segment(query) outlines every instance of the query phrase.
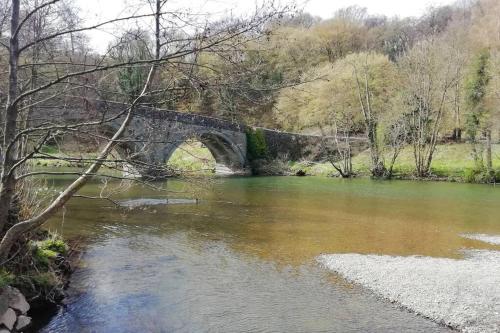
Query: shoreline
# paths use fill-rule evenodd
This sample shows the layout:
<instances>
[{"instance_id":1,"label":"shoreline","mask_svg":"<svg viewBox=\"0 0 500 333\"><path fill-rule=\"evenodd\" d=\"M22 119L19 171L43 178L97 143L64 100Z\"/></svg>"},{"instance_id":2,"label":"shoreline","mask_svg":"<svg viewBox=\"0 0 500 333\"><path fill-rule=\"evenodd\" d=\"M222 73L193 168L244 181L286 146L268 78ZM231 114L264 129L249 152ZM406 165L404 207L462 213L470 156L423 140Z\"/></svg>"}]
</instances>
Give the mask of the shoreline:
<instances>
[{"instance_id":1,"label":"shoreline","mask_svg":"<svg viewBox=\"0 0 500 333\"><path fill-rule=\"evenodd\" d=\"M410 256L406 257L381 255L341 254L324 254L317 258L318 263L325 268L338 274L348 281L359 285L377 295L408 310L441 324L466 333L500 332L500 277L498 273L500 269L500 251L488 250L464 250L464 259L437 258L420 256Z\"/></svg>"},{"instance_id":2,"label":"shoreline","mask_svg":"<svg viewBox=\"0 0 500 333\"><path fill-rule=\"evenodd\" d=\"M84 253L84 238L80 237L72 239L66 239L65 242L68 246L68 252L64 259L68 263L69 267L68 271L63 275L61 277L63 283L62 296L54 302L48 300L44 300L36 304L36 306L32 307L33 312L31 317L33 318L32 324L26 332L37 332L48 324L57 314L60 309L64 305L67 298L67 290L69 287L72 275L78 266Z\"/></svg>"}]
</instances>

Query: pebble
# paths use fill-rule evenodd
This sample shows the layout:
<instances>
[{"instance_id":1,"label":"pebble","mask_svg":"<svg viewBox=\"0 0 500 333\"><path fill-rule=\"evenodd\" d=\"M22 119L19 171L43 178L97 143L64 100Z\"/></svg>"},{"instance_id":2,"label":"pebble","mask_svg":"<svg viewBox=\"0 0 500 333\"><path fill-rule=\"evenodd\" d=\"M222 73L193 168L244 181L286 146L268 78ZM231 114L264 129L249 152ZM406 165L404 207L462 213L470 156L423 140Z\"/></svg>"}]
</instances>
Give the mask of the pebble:
<instances>
[{"instance_id":1,"label":"pebble","mask_svg":"<svg viewBox=\"0 0 500 333\"><path fill-rule=\"evenodd\" d=\"M6 328L10 330L13 328L17 318L16 314L14 310L10 308L8 308L6 312L0 317L0 324L6 325L5 326Z\"/></svg>"},{"instance_id":2,"label":"pebble","mask_svg":"<svg viewBox=\"0 0 500 333\"><path fill-rule=\"evenodd\" d=\"M417 256L404 257L381 255L342 254L322 255L316 259L325 267L340 274L349 281L363 286L376 294L435 321L452 327L460 331L468 333L500 333L500 255L500 251L470 250L464 252L464 259L437 258Z\"/></svg>"}]
</instances>

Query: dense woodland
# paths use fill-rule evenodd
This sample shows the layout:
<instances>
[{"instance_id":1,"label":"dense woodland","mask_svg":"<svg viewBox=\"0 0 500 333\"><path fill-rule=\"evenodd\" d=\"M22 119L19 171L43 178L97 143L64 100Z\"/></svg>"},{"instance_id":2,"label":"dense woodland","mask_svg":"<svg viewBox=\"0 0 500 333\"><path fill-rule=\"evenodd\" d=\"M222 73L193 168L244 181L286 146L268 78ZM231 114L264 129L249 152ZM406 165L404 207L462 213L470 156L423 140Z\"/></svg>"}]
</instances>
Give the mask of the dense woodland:
<instances>
[{"instance_id":1,"label":"dense woodland","mask_svg":"<svg viewBox=\"0 0 500 333\"><path fill-rule=\"evenodd\" d=\"M366 137L370 142L371 168L373 176L391 176L393 166L401 149L410 145L413 149L416 176L429 176L435 146L442 141L470 142L477 170L493 175L491 144L499 139L498 104L500 29L497 22L500 6L495 0L463 1L448 6L429 8L421 18L392 18L370 15L366 9L355 6L336 11L331 19L325 20L288 8L246 27L229 43L217 43L215 48L177 55L161 68L152 83L155 92L143 97L142 102L159 107L209 115L276 129L334 136L345 144L336 155L345 157L339 172L347 177L352 174L347 136ZM132 100L137 97L148 74L147 66L136 66L154 58L157 46L165 52L209 40L213 31L225 31L229 22L238 23L238 17L203 25L193 21L190 29L169 27L156 36L145 24L137 25L126 31L110 45L106 54L98 54L89 48L85 30L79 31L81 20L78 9L63 1L56 10L48 6L29 19L31 27L21 38L35 39L61 27L76 28L74 32L29 46L28 53L21 59L27 84L33 88L64 72L81 68L127 63L136 65L105 72L97 71L73 78L62 91L55 94L49 89L36 94L36 98L57 103L79 103L78 99ZM7 73L7 58L0 53L0 65L3 73ZM0 83L0 98L6 100L6 81ZM4 36L8 24L7 15L0 23ZM4 5L1 11L8 15L9 7Z\"/></svg>"},{"instance_id":2,"label":"dense woodland","mask_svg":"<svg viewBox=\"0 0 500 333\"><path fill-rule=\"evenodd\" d=\"M491 142L499 139L499 95L500 27L498 23L500 4L493 0L476 1L460 1L453 5L428 9L423 17L402 19L371 15L364 9L356 6L340 10L326 21L304 13L288 17L268 26L268 37L247 46L244 51L234 55L234 60L244 64L245 71L235 73L223 63L209 56L201 57L202 61L217 70L201 73L200 82L207 85L224 82L215 89L191 89L187 99L183 96L170 106L178 109L245 121L252 124L291 131L340 136L367 136L371 147L372 170L373 176L391 176L393 165L402 147L411 145L414 152L416 175L428 176L436 144L443 142L470 142L477 169L492 174ZM348 176L353 172L348 168L341 172ZM344 150L342 156L350 156Z\"/></svg>"}]
</instances>

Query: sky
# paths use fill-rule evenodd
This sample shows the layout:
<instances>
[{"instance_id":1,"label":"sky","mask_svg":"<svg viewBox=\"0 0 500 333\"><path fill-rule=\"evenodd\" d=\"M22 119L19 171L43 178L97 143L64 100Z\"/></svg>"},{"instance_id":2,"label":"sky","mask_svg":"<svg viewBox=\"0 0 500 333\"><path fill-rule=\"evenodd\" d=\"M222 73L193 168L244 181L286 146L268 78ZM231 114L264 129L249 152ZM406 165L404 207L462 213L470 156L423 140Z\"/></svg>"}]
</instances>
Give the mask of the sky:
<instances>
[{"instance_id":1,"label":"sky","mask_svg":"<svg viewBox=\"0 0 500 333\"><path fill-rule=\"evenodd\" d=\"M368 8L369 14L382 14L390 17L394 16L405 17L421 15L428 7L449 4L456 0L307 0L295 0L299 8L321 18L330 18L336 10L354 5ZM252 11L257 3L261 3L264 0L169 0L166 6L185 9L193 13L212 13L216 16L231 13L235 15L243 15ZM91 24L130 14L132 10L137 11L136 3L142 0L75 0L80 9L87 24ZM91 47L98 51L104 51L109 43L114 39L119 29L124 27L119 25L114 25L89 33ZM288 0L280 0L282 4L286 4Z\"/></svg>"}]
</instances>

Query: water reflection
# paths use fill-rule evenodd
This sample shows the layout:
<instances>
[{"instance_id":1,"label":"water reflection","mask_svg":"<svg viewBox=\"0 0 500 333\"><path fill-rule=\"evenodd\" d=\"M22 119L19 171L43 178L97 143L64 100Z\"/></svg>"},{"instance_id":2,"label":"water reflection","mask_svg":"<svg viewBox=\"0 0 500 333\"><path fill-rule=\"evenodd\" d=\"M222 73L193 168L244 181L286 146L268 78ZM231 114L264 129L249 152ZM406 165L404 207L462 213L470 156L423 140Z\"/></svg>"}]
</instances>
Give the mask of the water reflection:
<instances>
[{"instance_id":1,"label":"water reflection","mask_svg":"<svg viewBox=\"0 0 500 333\"><path fill-rule=\"evenodd\" d=\"M452 184L393 182L387 183L364 180L348 181L314 178L229 178L217 181L198 194L200 203L188 205L158 205L146 210L120 210L107 203L76 199L68 205L64 219L60 216L53 219L48 227L62 231L66 237L86 235L90 240L83 262L84 266L73 275L69 305L45 328L46 332L140 332L245 332L268 331L306 332L357 332L446 331L433 323L405 312L372 297L358 288L347 287L313 265L313 258L322 253L372 253L458 257L462 247L499 248L459 237L464 233L500 233L498 220L500 192L491 187ZM151 198L162 199L162 194L143 187L135 187L122 195L124 199ZM173 190L186 185L172 181L168 186ZM85 189L89 194L98 190L94 185Z\"/></svg>"}]
</instances>

